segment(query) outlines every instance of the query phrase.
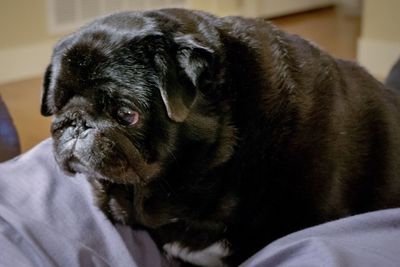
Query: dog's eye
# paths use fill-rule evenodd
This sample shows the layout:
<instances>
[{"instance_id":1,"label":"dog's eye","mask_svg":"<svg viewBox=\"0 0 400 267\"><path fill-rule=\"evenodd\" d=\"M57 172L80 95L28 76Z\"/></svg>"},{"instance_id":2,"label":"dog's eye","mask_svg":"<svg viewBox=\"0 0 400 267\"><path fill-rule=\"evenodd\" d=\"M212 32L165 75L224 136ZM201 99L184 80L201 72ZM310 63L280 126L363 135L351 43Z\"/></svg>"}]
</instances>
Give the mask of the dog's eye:
<instances>
[{"instance_id":1,"label":"dog's eye","mask_svg":"<svg viewBox=\"0 0 400 267\"><path fill-rule=\"evenodd\" d=\"M126 126L133 125L137 123L139 119L139 113L130 109L125 107L120 107L122 108L119 108L116 115L117 115L117 119L119 123Z\"/></svg>"}]
</instances>

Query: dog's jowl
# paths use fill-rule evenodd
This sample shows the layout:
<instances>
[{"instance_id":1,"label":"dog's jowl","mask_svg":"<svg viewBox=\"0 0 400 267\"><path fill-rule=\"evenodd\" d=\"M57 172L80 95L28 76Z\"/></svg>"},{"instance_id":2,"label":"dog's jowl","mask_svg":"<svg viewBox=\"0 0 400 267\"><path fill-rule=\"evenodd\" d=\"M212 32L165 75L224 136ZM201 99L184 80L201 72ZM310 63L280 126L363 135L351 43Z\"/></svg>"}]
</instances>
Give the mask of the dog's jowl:
<instances>
[{"instance_id":1,"label":"dog's jowl","mask_svg":"<svg viewBox=\"0 0 400 267\"><path fill-rule=\"evenodd\" d=\"M300 37L283 32L265 20L236 17L218 18L203 12L176 9L119 13L98 19L63 39L57 44L45 76L42 115L53 115L52 133L56 160L67 173L84 173L92 182L98 206L114 221L148 229L161 249L182 260L200 266L235 266L272 241L294 231L333 219L373 210L400 206L400 99L355 63L334 58Z\"/></svg>"}]
</instances>

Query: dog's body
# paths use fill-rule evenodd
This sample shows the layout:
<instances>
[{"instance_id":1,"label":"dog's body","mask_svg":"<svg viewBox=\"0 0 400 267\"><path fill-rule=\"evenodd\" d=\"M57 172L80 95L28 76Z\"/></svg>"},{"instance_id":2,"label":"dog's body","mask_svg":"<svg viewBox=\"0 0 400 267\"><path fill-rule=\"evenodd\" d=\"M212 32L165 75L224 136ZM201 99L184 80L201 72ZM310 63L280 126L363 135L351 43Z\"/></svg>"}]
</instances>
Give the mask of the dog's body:
<instances>
[{"instance_id":1,"label":"dog's body","mask_svg":"<svg viewBox=\"0 0 400 267\"><path fill-rule=\"evenodd\" d=\"M86 173L92 179L100 206L113 220L149 229L160 246L171 254L200 265L238 264L273 240L291 232L329 220L377 209L400 206L400 99L356 64L333 58L299 37L282 32L265 21L237 17L217 18L202 12L172 9L138 13L122 13L100 19L60 42L55 49L52 63L46 74L42 113L46 115L55 114L53 129L56 158L66 171ZM202 261L200 251L218 250L216 261ZM198 251L200 255L187 257L190 251ZM130 112L120 111L120 107L128 107ZM131 114L140 115L139 120Z\"/></svg>"}]
</instances>

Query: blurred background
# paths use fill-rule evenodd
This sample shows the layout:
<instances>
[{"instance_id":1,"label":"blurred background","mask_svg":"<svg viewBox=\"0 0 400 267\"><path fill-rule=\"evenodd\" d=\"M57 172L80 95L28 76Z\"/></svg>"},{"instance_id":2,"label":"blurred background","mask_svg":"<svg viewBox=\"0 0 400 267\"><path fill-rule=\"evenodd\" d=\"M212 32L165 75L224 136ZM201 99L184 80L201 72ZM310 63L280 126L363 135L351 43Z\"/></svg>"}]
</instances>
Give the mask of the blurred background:
<instances>
[{"instance_id":1,"label":"blurred background","mask_svg":"<svg viewBox=\"0 0 400 267\"><path fill-rule=\"evenodd\" d=\"M42 78L43 73L50 59L52 47L59 38L97 16L121 10L132 10L171 7L180 7L204 10L220 16L237 15L252 17L261 17L271 20L281 28L289 32L298 34L310 40L337 57L357 61L382 81L400 54L400 0L231 0L62 0L1 0L0 5L0 94L10 113L18 132L21 146L23 152L49 136L50 118L42 118L39 112ZM2 117L0 116L0 131L5 129L5 123L1 122Z\"/></svg>"}]
</instances>

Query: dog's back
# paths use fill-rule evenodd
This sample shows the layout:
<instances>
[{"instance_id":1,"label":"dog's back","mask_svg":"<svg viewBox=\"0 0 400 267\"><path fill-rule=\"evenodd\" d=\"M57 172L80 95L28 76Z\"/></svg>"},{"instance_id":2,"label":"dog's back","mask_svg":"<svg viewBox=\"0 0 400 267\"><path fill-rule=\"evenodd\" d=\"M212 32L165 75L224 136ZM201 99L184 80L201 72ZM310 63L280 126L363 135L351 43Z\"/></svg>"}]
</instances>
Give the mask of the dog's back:
<instances>
[{"instance_id":1,"label":"dog's back","mask_svg":"<svg viewBox=\"0 0 400 267\"><path fill-rule=\"evenodd\" d=\"M233 212L216 219L206 217L217 224L225 221L228 231L218 234L230 241L232 253L227 262L238 264L271 241L288 233L333 219L373 210L400 206L400 98L355 63L334 58L304 39L281 31L273 25L260 19L247 19L239 17L218 18L201 13L193 12L205 26L199 34L212 43L217 59L222 61L213 71L219 72L214 81L214 95L220 99L207 99L216 105L229 105L224 110L236 129L236 142L232 156L217 168L203 175L225 181L218 198L207 200L211 211L216 203L224 203L223 199L232 196L235 204ZM179 10L165 11L183 21L188 25L196 24L187 13ZM203 225L205 231L212 224Z\"/></svg>"},{"instance_id":2,"label":"dog's back","mask_svg":"<svg viewBox=\"0 0 400 267\"><path fill-rule=\"evenodd\" d=\"M236 233L250 244L262 243L262 239L272 239L298 229L341 217L373 210L400 206L400 98L396 93L386 89L383 85L355 63L334 58L300 37L285 33L265 21L233 17L223 18L222 29L227 50L228 77L235 77L232 86L238 95L235 110L239 110L233 119L238 128L240 144L231 162L230 175L240 181L240 196L244 199L238 217L246 221L247 231L239 228Z\"/></svg>"}]
</instances>

